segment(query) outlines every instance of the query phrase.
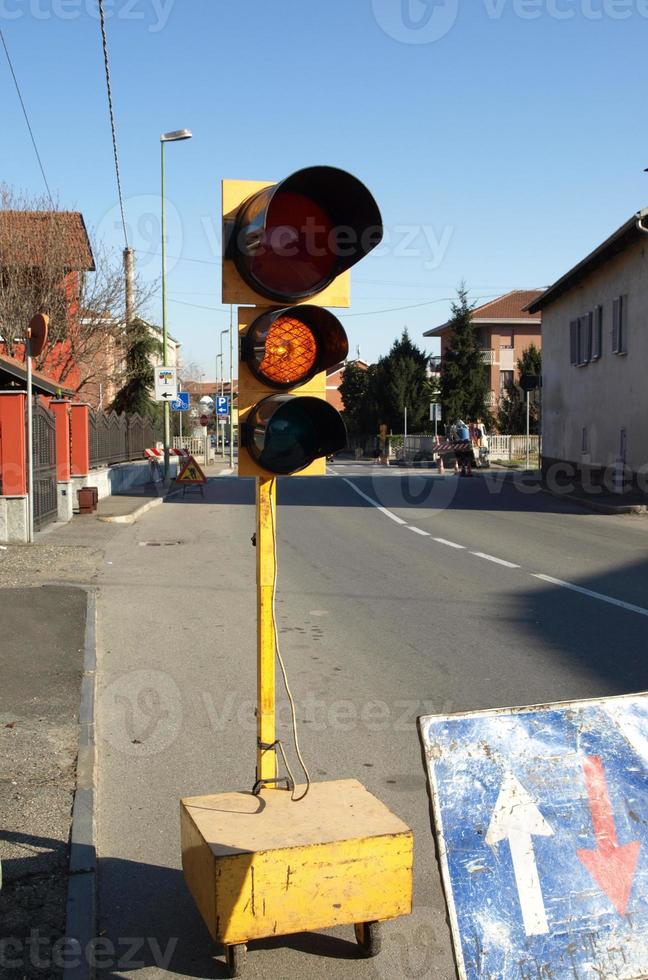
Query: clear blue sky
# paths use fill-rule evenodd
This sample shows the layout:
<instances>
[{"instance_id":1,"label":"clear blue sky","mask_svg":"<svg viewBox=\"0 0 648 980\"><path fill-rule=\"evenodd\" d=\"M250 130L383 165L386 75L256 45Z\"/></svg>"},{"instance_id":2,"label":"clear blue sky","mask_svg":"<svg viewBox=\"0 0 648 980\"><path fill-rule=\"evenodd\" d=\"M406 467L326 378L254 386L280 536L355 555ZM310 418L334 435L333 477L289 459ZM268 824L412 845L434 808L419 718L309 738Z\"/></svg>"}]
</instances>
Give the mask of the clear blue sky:
<instances>
[{"instance_id":1,"label":"clear blue sky","mask_svg":"<svg viewBox=\"0 0 648 980\"><path fill-rule=\"evenodd\" d=\"M344 318L353 352L358 344L365 359L377 359L406 325L414 339L446 318L449 298L463 277L475 298L550 283L648 201L648 147L646 137L648 2L641 0L233 0L107 0L110 51L127 218L143 276L159 276L159 133L188 126L195 139L168 147L169 253L174 256L169 281L169 328L183 343L185 361L196 361L211 378L219 332L229 321L220 303L220 178L279 179L301 166L325 163L347 168L367 183L380 205L391 245L355 268L351 316ZM121 245L96 0L0 0L0 20L31 118L50 185L64 207L81 209L88 225L118 250ZM4 57L0 50L0 179L33 192L42 191L42 182ZM151 304L151 316L160 320L159 295Z\"/></svg>"}]
</instances>

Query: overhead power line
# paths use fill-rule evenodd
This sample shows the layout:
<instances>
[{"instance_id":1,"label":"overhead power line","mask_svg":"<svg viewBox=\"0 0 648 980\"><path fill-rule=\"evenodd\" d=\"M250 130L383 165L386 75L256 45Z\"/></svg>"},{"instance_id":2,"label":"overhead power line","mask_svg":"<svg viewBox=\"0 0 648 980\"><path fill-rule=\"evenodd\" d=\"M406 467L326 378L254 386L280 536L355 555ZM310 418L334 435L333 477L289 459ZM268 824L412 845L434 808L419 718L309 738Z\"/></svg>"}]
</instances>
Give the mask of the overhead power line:
<instances>
[{"instance_id":1,"label":"overhead power line","mask_svg":"<svg viewBox=\"0 0 648 980\"><path fill-rule=\"evenodd\" d=\"M363 312L345 313L337 314L341 318L378 315L410 310L443 303L452 302L457 297L446 297L437 299L395 308L388 308ZM197 304L186 301L170 298L169 302L189 307L221 313L226 310L226 306L218 307ZM474 297L475 302L491 299L497 297L500 293L494 293L485 295Z\"/></svg>"},{"instance_id":2,"label":"overhead power line","mask_svg":"<svg viewBox=\"0 0 648 980\"><path fill-rule=\"evenodd\" d=\"M420 308L441 303L452 302L457 298L456 297L447 297L395 308L383 309L365 312L345 313L339 314L340 318L377 315L387 313L398 312ZM475 297L475 302L495 297L500 294L490 294L490 295Z\"/></svg>"},{"instance_id":3,"label":"overhead power line","mask_svg":"<svg viewBox=\"0 0 648 980\"><path fill-rule=\"evenodd\" d=\"M386 285L404 288L423 288L428 289L434 284L430 283L389 280L373 280L354 276L353 282L357 284L382 286ZM215 266L220 266L222 258L212 259L204 259L182 255L167 255L167 258L173 261L180 261ZM499 296L511 287L507 285L496 287L491 285L476 285L472 288L484 288L497 289L498 291L481 297L477 297L477 301L483 298L487 299ZM134 249L143 256L151 256L158 257L162 254L159 252ZM436 288L453 288L447 285L436 284ZM442 302L445 300L436 300L431 302ZM365 314L346 314L350 315L367 315ZM425 303L420 305L429 305Z\"/></svg>"},{"instance_id":4,"label":"overhead power line","mask_svg":"<svg viewBox=\"0 0 648 980\"><path fill-rule=\"evenodd\" d=\"M26 107L14 69L4 35L0 28L0 36L10 70L22 109L33 147L43 179L51 205L54 207L54 202L46 176L41 158L30 122Z\"/></svg>"},{"instance_id":5,"label":"overhead power line","mask_svg":"<svg viewBox=\"0 0 648 980\"><path fill-rule=\"evenodd\" d=\"M114 160L117 186L121 218L126 248L129 248L122 191L116 130L115 116L114 114L108 48L103 0L98 0L105 72L109 112L111 126Z\"/></svg>"}]
</instances>

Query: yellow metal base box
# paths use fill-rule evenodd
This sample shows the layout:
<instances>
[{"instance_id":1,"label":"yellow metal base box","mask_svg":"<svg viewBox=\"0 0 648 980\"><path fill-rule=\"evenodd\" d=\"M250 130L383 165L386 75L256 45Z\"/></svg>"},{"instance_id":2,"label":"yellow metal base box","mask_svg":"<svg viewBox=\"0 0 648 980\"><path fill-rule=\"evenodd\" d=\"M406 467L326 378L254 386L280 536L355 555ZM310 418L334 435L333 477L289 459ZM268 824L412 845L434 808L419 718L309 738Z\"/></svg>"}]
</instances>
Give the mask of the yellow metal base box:
<instances>
[{"instance_id":1,"label":"yellow metal base box","mask_svg":"<svg viewBox=\"0 0 648 980\"><path fill-rule=\"evenodd\" d=\"M292 802L290 792L275 789L263 790L258 797L242 791L181 800L182 861L185 880L213 939L225 945L341 925L387 920L411 913L412 901L413 832L355 779L313 784L303 802Z\"/></svg>"}]
</instances>

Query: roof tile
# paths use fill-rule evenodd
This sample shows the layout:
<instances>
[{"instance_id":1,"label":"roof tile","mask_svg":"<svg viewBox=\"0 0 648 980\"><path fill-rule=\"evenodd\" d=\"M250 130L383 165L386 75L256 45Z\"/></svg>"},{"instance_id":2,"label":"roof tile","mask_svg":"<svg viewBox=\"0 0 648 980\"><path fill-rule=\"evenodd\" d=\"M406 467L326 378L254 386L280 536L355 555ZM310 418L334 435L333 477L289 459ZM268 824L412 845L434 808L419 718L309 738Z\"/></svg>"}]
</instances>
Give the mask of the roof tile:
<instances>
[{"instance_id":1,"label":"roof tile","mask_svg":"<svg viewBox=\"0 0 648 980\"><path fill-rule=\"evenodd\" d=\"M43 264L45 252L54 235L54 241L61 242L61 262L67 270L82 271L95 271L95 265L90 243L83 218L80 212L51 211L22 211L0 210L0 265L22 265L37 266Z\"/></svg>"}]
</instances>

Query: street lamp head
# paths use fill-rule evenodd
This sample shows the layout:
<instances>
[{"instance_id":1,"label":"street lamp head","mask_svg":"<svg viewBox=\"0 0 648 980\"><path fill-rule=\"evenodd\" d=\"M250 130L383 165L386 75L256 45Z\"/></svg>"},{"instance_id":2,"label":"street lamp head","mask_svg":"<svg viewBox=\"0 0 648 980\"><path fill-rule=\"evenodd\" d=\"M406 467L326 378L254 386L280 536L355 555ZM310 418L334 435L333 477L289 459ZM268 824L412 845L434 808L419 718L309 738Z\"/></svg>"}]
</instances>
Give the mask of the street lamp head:
<instances>
[{"instance_id":1,"label":"street lamp head","mask_svg":"<svg viewBox=\"0 0 648 980\"><path fill-rule=\"evenodd\" d=\"M162 142L169 142L185 140L192 138L192 132L187 129L181 129L181 130L169 132L161 135L160 140Z\"/></svg>"}]
</instances>

